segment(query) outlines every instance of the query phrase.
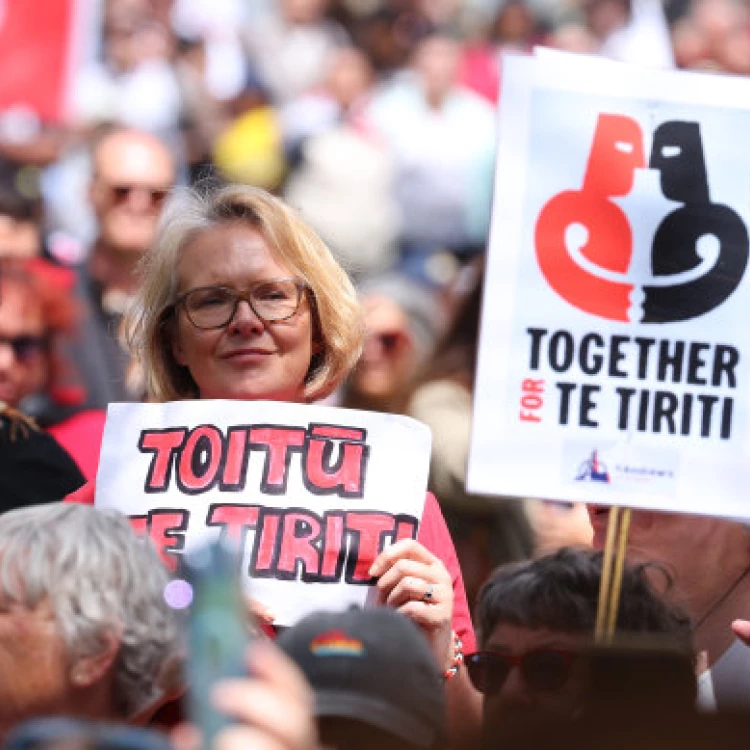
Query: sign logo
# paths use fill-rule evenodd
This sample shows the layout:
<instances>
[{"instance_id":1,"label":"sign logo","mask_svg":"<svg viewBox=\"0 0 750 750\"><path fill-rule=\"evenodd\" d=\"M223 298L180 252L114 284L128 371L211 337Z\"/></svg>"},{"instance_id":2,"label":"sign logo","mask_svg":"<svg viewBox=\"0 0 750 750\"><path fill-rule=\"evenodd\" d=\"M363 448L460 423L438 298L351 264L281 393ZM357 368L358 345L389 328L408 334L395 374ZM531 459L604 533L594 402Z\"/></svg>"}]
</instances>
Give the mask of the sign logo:
<instances>
[{"instance_id":1,"label":"sign logo","mask_svg":"<svg viewBox=\"0 0 750 750\"><path fill-rule=\"evenodd\" d=\"M535 245L538 264L549 285L568 303L589 314L615 321L661 324L692 319L705 314L721 305L738 287L748 264L748 231L740 216L731 207L711 201L699 122L673 120L660 123L654 134L650 158L646 167L641 126L633 119L624 115L600 113L598 119L581 189L559 192L542 207L535 228ZM664 216L651 241L650 276L639 284L629 276L633 252L633 232L627 213L614 201L631 193L638 169L658 170L661 192L666 199L682 204Z\"/></svg>"},{"instance_id":2,"label":"sign logo","mask_svg":"<svg viewBox=\"0 0 750 750\"><path fill-rule=\"evenodd\" d=\"M582 463L579 468L575 480L578 481L588 481L606 483L611 482L609 473L605 464L598 459L598 452L596 449L592 451L591 457Z\"/></svg>"}]
</instances>

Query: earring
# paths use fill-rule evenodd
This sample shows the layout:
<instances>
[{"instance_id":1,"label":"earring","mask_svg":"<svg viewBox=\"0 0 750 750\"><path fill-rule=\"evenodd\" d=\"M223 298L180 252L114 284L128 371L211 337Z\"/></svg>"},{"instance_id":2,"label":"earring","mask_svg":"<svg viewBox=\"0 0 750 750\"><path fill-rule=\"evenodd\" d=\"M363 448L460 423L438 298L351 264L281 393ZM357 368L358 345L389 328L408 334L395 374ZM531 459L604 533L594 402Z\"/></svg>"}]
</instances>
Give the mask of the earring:
<instances>
[{"instance_id":1,"label":"earring","mask_svg":"<svg viewBox=\"0 0 750 750\"><path fill-rule=\"evenodd\" d=\"M75 685L79 686L84 685L87 679L85 668L79 665L73 668L72 675L72 681Z\"/></svg>"}]
</instances>

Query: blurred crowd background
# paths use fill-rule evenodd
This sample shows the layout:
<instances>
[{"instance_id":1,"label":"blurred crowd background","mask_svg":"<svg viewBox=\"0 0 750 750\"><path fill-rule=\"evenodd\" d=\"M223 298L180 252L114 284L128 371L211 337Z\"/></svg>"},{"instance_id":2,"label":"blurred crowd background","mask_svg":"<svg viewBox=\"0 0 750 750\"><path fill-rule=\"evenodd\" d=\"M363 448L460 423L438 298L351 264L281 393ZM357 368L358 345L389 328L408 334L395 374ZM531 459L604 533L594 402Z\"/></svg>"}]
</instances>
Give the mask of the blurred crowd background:
<instances>
[{"instance_id":1,"label":"blurred crowd background","mask_svg":"<svg viewBox=\"0 0 750 750\"><path fill-rule=\"evenodd\" d=\"M107 402L142 398L142 383L117 341L117 324L134 288L138 258L150 243L162 206L175 186L226 180L256 184L283 196L316 229L355 279L367 312L368 337L359 367L333 404L413 414L433 427L434 455L431 483L452 530L471 598L495 564L591 537L587 518L578 509L543 503L501 503L468 495L464 489L483 267L490 221L498 103L504 53L531 54L537 44L649 66L678 67L741 75L750 74L750 4L735 0L132 0L77 0L87 33L75 37L77 65L69 71L63 112L58 118L9 101L0 113L0 259L4 261L0 315L0 399L36 418L70 451L85 476L93 477ZM42 14L48 3L6 3L15 13ZM0 81L13 78L13 55L0 55Z\"/></svg>"}]
</instances>

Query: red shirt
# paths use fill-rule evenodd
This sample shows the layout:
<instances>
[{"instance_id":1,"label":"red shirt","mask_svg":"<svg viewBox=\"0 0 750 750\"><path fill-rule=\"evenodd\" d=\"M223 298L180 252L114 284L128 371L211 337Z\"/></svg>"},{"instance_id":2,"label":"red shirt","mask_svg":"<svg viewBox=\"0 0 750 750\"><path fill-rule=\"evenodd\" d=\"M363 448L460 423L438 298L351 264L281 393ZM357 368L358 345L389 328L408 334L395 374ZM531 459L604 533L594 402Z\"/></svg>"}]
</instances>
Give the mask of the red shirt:
<instances>
[{"instance_id":1,"label":"red shirt","mask_svg":"<svg viewBox=\"0 0 750 750\"><path fill-rule=\"evenodd\" d=\"M476 650L476 640L469 612L462 575L453 543L447 528L438 503L432 493L427 493L422 518L417 537L417 541L441 560L452 578L454 594L453 628L462 640L465 654ZM95 496L95 482L88 482L79 489L66 497L64 501L93 505Z\"/></svg>"}]
</instances>

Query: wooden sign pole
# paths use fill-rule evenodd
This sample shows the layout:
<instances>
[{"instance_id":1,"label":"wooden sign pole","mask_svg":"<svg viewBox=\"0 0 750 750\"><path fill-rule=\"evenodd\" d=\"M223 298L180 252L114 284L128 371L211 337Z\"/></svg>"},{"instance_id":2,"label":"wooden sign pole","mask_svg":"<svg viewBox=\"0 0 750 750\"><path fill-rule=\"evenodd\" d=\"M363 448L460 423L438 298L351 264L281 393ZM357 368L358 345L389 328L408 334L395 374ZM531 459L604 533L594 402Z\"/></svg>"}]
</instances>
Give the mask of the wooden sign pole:
<instances>
[{"instance_id":1,"label":"wooden sign pole","mask_svg":"<svg viewBox=\"0 0 750 750\"><path fill-rule=\"evenodd\" d=\"M627 544L631 515L631 508L611 507L603 556L595 632L596 643L611 643L615 633Z\"/></svg>"}]
</instances>

